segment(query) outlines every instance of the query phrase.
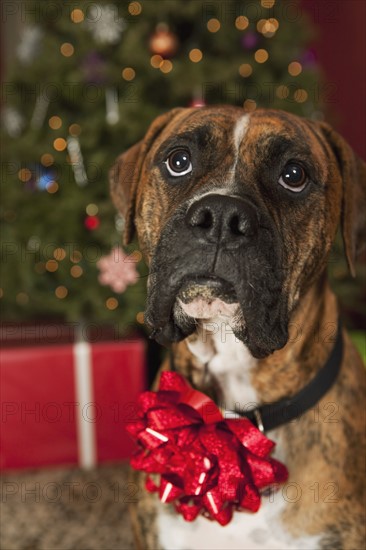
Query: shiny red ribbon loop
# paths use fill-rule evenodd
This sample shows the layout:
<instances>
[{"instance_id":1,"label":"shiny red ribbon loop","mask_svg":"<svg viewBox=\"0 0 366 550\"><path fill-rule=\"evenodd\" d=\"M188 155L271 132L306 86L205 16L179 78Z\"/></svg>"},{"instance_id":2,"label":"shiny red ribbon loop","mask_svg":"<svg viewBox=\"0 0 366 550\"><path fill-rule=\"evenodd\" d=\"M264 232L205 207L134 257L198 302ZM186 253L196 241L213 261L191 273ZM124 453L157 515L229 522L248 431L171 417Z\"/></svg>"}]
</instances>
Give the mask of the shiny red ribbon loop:
<instances>
[{"instance_id":1,"label":"shiny red ribbon loop","mask_svg":"<svg viewBox=\"0 0 366 550\"><path fill-rule=\"evenodd\" d=\"M200 514L223 525L229 523L235 510L248 510L256 513L260 506L260 491L266 487L287 481L288 473L284 465L269 456L275 444L265 436L246 418L225 420L216 404L206 395L192 388L180 374L171 371L162 373L158 392L145 392L140 396L136 421L127 425L128 432L138 441L139 449L130 462L132 466L147 473L146 489L151 492L158 492L161 501L173 503L177 511L188 521L192 521Z\"/></svg>"}]
</instances>

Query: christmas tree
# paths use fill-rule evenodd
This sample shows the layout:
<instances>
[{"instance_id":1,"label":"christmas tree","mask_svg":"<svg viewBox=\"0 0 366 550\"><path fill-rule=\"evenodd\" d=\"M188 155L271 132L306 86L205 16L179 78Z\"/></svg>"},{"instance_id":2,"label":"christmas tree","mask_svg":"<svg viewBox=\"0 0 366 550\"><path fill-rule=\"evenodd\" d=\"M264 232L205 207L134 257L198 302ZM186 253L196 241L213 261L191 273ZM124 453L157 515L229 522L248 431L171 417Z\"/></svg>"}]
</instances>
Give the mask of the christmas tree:
<instances>
[{"instance_id":1,"label":"christmas tree","mask_svg":"<svg viewBox=\"0 0 366 550\"><path fill-rule=\"evenodd\" d=\"M318 94L319 75L312 53L308 48L309 25L298 5L279 0L233 1L152 0L124 2L74 0L48 3L29 1L18 5L25 25L5 87L4 128L6 151L3 163L2 238L3 265L1 293L3 316L12 321L54 316L66 320L114 321L124 325L143 321L146 273L137 244L132 245L125 254L119 249L123 222L116 213L109 197L108 171L117 155L140 139L155 116L173 107L225 103L243 106L250 112L258 107L279 108L315 119L322 117ZM101 256L113 254L98 264Z\"/></svg>"}]
</instances>

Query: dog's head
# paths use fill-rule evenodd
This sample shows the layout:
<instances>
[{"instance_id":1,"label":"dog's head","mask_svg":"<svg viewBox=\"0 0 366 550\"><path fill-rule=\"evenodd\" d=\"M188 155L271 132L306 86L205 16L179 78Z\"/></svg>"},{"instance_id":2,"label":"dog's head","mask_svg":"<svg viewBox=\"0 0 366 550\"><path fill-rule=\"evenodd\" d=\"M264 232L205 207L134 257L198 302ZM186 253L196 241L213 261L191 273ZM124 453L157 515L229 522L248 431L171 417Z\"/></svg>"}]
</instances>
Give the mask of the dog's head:
<instances>
[{"instance_id":1,"label":"dog's head","mask_svg":"<svg viewBox=\"0 0 366 550\"><path fill-rule=\"evenodd\" d=\"M238 338L244 342L255 357L263 357L287 344L289 317L302 296L325 270L328 255L340 220L347 258L352 274L358 243L364 230L365 166L354 154L345 141L327 124L312 122L281 111L261 110L248 114L238 107L219 107L175 109L157 118L151 125L144 139L119 157L111 172L111 191L115 203L125 218L125 241L129 241L136 229L141 248L150 267L146 319L158 341L165 343L181 340L194 332L199 320L225 317Z\"/></svg>"}]
</instances>

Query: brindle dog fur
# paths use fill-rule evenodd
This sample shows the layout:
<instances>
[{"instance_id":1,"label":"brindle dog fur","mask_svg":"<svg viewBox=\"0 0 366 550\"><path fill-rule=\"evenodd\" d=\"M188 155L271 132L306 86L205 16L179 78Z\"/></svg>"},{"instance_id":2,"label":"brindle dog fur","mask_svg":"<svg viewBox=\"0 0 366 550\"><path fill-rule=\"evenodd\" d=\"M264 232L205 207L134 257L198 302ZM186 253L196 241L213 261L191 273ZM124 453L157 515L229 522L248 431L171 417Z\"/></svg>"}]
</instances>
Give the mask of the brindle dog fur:
<instances>
[{"instance_id":1,"label":"brindle dog fur","mask_svg":"<svg viewBox=\"0 0 366 550\"><path fill-rule=\"evenodd\" d=\"M355 259L365 233L365 165L353 152L349 146L328 124L310 121L281 111L263 110L247 113L239 108L219 106L200 108L175 109L157 118L151 125L144 139L119 157L111 172L111 191L115 204L125 219L125 241L129 243L136 231L145 260L150 267L146 319L158 341L172 346L175 366L196 388L209 394L219 405L229 398L224 379L212 372L200 355L192 352L201 336L198 322L185 314L177 303L177 295L184 299L181 289L187 281L216 277L225 283L233 295L240 307L230 325L238 341L243 343L254 362L248 377L259 402L268 403L296 394L323 366L333 346L339 313L336 299L327 282L327 260L340 225L350 273L355 276ZM360 549L364 547L364 422L365 372L360 358L344 329L344 353L340 373L336 382L313 410L269 433L290 472L289 480L301 488L301 498L285 506L277 520L293 538L317 535L317 549ZM200 223L187 223L188 211L211 195L221 196L224 210L230 196L242 203L251 226L244 237L202 238ZM140 487L138 502L130 510L138 549L161 549L157 520L158 500L143 489L143 476L134 473L133 478ZM285 164L298 161L307 173L307 183L302 191L294 192L278 184ZM180 177L171 177L165 161L176 148L189 151L193 171ZM309 489L315 481L320 488L318 503ZM167 360L161 369L170 369ZM335 498L326 498L333 489Z\"/></svg>"}]
</instances>

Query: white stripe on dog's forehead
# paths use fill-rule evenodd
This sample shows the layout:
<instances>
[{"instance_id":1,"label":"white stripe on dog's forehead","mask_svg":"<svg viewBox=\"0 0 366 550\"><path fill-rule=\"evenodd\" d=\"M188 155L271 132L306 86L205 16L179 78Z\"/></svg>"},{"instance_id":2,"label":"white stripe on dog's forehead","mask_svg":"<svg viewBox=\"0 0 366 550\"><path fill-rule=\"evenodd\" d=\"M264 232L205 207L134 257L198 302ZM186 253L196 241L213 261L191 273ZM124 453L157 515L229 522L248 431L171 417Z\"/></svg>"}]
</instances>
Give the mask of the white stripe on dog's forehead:
<instances>
[{"instance_id":1,"label":"white stripe on dog's forehead","mask_svg":"<svg viewBox=\"0 0 366 550\"><path fill-rule=\"evenodd\" d=\"M215 187L214 189L201 194L199 193L193 196L190 200L188 204L189 205L209 194L221 195L234 196L235 194L232 189L232 185L235 181L235 174L239 156L239 151L240 145L248 130L250 121L250 114L245 114L238 119L234 126L233 134L233 138L235 150L234 162L230 170L225 175L225 186Z\"/></svg>"},{"instance_id":2,"label":"white stripe on dog's forehead","mask_svg":"<svg viewBox=\"0 0 366 550\"><path fill-rule=\"evenodd\" d=\"M249 114L245 114L238 120L234 127L234 142L237 153L238 151L241 143L249 128L250 116Z\"/></svg>"}]
</instances>

